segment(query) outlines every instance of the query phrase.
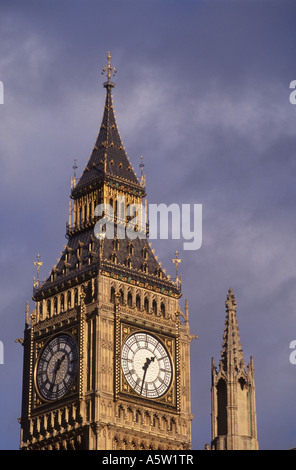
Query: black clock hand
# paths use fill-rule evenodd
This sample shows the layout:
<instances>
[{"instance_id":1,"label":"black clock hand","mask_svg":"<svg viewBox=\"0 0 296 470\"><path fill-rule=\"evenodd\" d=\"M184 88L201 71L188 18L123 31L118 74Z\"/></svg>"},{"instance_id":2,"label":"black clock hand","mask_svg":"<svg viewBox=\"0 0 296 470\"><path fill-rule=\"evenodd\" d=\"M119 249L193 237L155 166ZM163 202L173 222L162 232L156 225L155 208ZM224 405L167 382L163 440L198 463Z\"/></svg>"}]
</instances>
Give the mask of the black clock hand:
<instances>
[{"instance_id":1,"label":"black clock hand","mask_svg":"<svg viewBox=\"0 0 296 470\"><path fill-rule=\"evenodd\" d=\"M57 373L59 370L62 363L66 356L65 354L61 357L63 358L59 358L56 363L54 368L52 380L52 388L53 386L54 385Z\"/></svg>"},{"instance_id":2,"label":"black clock hand","mask_svg":"<svg viewBox=\"0 0 296 470\"><path fill-rule=\"evenodd\" d=\"M56 376L58 369L58 360L57 363L56 363L53 371L52 378L51 383L52 381L51 388L52 389L55 383Z\"/></svg>"},{"instance_id":3,"label":"black clock hand","mask_svg":"<svg viewBox=\"0 0 296 470\"><path fill-rule=\"evenodd\" d=\"M143 387L145 379L146 374L148 367L149 366L145 367L145 364L143 368L144 372L141 386L140 394L142 394Z\"/></svg>"},{"instance_id":4,"label":"black clock hand","mask_svg":"<svg viewBox=\"0 0 296 470\"><path fill-rule=\"evenodd\" d=\"M142 393L143 387L147 370L151 362L153 362L155 359L155 357L151 357L151 359L147 358L146 357L146 361L143 367L142 368L144 371L142 382L140 393L141 395Z\"/></svg>"}]
</instances>

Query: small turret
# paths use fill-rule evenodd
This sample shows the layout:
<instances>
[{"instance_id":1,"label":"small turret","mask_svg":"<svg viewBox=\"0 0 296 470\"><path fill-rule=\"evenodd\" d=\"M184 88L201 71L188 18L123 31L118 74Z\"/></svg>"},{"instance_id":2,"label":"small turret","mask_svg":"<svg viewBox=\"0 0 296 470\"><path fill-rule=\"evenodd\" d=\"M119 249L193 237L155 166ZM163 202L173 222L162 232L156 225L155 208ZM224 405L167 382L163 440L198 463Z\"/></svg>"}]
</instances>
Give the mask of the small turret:
<instances>
[{"instance_id":1,"label":"small turret","mask_svg":"<svg viewBox=\"0 0 296 470\"><path fill-rule=\"evenodd\" d=\"M211 366L212 384L212 450L258 450L257 431L253 358L251 357L250 362L246 369L236 313L237 305L232 287L230 288L225 302L226 308L226 316L221 355L218 369L216 368L213 357Z\"/></svg>"}]
</instances>

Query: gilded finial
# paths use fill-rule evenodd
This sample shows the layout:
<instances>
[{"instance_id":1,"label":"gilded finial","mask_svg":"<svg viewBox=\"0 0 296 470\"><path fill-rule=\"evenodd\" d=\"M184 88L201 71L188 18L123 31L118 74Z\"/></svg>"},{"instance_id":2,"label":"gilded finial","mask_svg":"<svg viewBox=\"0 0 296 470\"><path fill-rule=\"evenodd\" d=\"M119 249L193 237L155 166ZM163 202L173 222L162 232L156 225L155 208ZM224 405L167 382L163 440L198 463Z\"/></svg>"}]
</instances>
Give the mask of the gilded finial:
<instances>
[{"instance_id":1,"label":"gilded finial","mask_svg":"<svg viewBox=\"0 0 296 470\"><path fill-rule=\"evenodd\" d=\"M74 158L74 164L72 168L73 168L74 172L73 177L71 177L71 189L74 189L76 185L76 171L78 167L77 164L77 160L78 159Z\"/></svg>"},{"instance_id":2,"label":"gilded finial","mask_svg":"<svg viewBox=\"0 0 296 470\"><path fill-rule=\"evenodd\" d=\"M27 301L26 306L25 314L26 324L28 325L30 320L29 307L29 301Z\"/></svg>"},{"instance_id":3,"label":"gilded finial","mask_svg":"<svg viewBox=\"0 0 296 470\"><path fill-rule=\"evenodd\" d=\"M107 80L109 80L105 83L104 84L105 87L110 86L114 86L114 85L111 81L111 74L115 75L117 71L116 70L111 64L111 55L109 50L107 57L108 62L106 66L103 68L102 73L107 75Z\"/></svg>"},{"instance_id":4,"label":"gilded finial","mask_svg":"<svg viewBox=\"0 0 296 470\"><path fill-rule=\"evenodd\" d=\"M78 167L77 164L77 160L75 157L74 162L73 168L74 172L74 178L76 178L76 171Z\"/></svg>"},{"instance_id":5,"label":"gilded finial","mask_svg":"<svg viewBox=\"0 0 296 470\"><path fill-rule=\"evenodd\" d=\"M179 255L177 250L175 254L175 259L171 260L173 261L174 264L175 262L176 268L176 282L178 288L179 286L179 282L181 285L181 279L179 279L178 272L178 267L181 262L181 259L178 257Z\"/></svg>"},{"instance_id":6,"label":"gilded finial","mask_svg":"<svg viewBox=\"0 0 296 470\"><path fill-rule=\"evenodd\" d=\"M44 263L40 261L40 257L39 252L37 256L37 261L34 262L34 264L37 268L37 276L36 281L34 277L34 282L33 287L35 288L39 286L39 274L40 268L43 264Z\"/></svg>"},{"instance_id":7,"label":"gilded finial","mask_svg":"<svg viewBox=\"0 0 296 470\"><path fill-rule=\"evenodd\" d=\"M141 164L140 162L139 166L141 170L141 175L140 184L143 186L141 187L145 187L146 183L146 178L143 171L144 168L143 157L141 154Z\"/></svg>"}]
</instances>

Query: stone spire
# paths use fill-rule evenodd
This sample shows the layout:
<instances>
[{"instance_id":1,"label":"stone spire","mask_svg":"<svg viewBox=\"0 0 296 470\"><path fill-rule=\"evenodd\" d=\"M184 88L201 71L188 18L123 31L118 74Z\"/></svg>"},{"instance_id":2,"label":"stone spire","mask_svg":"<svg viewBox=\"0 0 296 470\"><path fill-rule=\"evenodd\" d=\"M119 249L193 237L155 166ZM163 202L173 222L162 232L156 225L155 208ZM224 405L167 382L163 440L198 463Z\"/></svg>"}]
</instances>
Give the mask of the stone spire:
<instances>
[{"instance_id":1,"label":"stone spire","mask_svg":"<svg viewBox=\"0 0 296 470\"><path fill-rule=\"evenodd\" d=\"M241 343L239 330L236 312L237 305L233 291L233 290L230 286L225 304L226 308L226 316L221 355L221 365L225 372L229 369L230 365L234 365L238 369L245 367L242 347Z\"/></svg>"},{"instance_id":2,"label":"stone spire","mask_svg":"<svg viewBox=\"0 0 296 470\"><path fill-rule=\"evenodd\" d=\"M237 306L232 287L230 288L225 302L226 308L226 316L221 355L218 370L215 365L213 357L211 366L212 374L212 386L211 390L212 400L212 441L211 446L213 450L258 450L255 392L254 371L253 357L252 356L246 369L245 366L236 313Z\"/></svg>"}]
</instances>

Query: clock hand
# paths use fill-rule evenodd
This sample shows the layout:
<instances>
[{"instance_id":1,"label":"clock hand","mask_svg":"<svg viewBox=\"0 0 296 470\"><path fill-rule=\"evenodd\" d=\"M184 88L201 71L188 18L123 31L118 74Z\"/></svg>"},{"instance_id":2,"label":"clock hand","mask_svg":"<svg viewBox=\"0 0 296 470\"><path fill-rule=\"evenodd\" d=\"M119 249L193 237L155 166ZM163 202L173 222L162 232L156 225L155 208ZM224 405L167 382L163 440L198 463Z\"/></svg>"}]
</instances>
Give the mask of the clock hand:
<instances>
[{"instance_id":1,"label":"clock hand","mask_svg":"<svg viewBox=\"0 0 296 470\"><path fill-rule=\"evenodd\" d=\"M55 364L55 365L52 378L52 388L53 386L54 385L57 373L59 370L62 363L66 356L65 354L60 358L58 358Z\"/></svg>"},{"instance_id":2,"label":"clock hand","mask_svg":"<svg viewBox=\"0 0 296 470\"><path fill-rule=\"evenodd\" d=\"M55 365L52 376L51 385L51 389L52 389L55 383L56 376L58 369L58 360L57 363Z\"/></svg>"},{"instance_id":3,"label":"clock hand","mask_svg":"<svg viewBox=\"0 0 296 470\"><path fill-rule=\"evenodd\" d=\"M147 370L148 367L143 366L145 367L143 367L144 372L141 386L140 394L142 394L143 387L144 383Z\"/></svg>"},{"instance_id":4,"label":"clock hand","mask_svg":"<svg viewBox=\"0 0 296 470\"><path fill-rule=\"evenodd\" d=\"M140 394L142 394L143 387L147 370L151 362L153 362L155 359L155 357L151 357L151 359L147 358L146 357L146 361L143 367L142 368L144 371L141 387Z\"/></svg>"},{"instance_id":5,"label":"clock hand","mask_svg":"<svg viewBox=\"0 0 296 470\"><path fill-rule=\"evenodd\" d=\"M59 369L62 363L66 357L66 354L65 354L60 358L59 363Z\"/></svg>"}]
</instances>

